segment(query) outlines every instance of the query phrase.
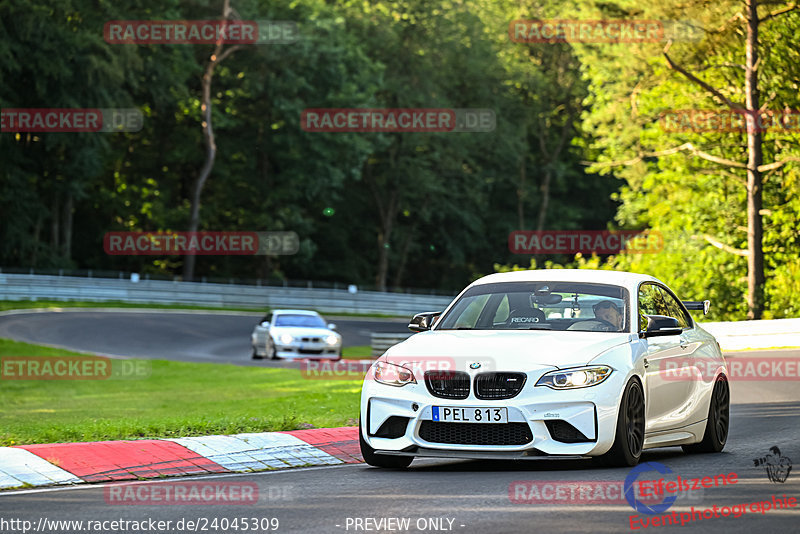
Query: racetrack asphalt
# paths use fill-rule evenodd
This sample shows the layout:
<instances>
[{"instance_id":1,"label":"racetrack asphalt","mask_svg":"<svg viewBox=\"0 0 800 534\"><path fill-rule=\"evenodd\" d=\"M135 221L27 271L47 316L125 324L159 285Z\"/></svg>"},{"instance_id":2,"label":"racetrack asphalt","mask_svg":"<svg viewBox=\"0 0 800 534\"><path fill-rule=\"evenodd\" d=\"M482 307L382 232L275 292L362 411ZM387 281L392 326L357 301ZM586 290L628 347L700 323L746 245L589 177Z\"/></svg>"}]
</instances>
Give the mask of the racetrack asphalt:
<instances>
[{"instance_id":1,"label":"racetrack asphalt","mask_svg":"<svg viewBox=\"0 0 800 534\"><path fill-rule=\"evenodd\" d=\"M104 355L195 362L232 363L238 365L287 366L289 362L253 361L251 355L250 334L263 313L232 312L228 314L195 312L121 310L112 312L74 309L59 311L35 312L0 316L0 337ZM370 345L370 332L387 332L408 333L408 319L387 319L325 316L325 319L336 324L345 347Z\"/></svg>"},{"instance_id":2,"label":"racetrack asphalt","mask_svg":"<svg viewBox=\"0 0 800 534\"><path fill-rule=\"evenodd\" d=\"M631 469L599 468L587 461L543 461L513 462L446 460L415 460L408 470L384 470L356 464L234 475L209 475L191 480L209 484L255 484L259 491L256 505L219 505L107 504L109 487L101 485L0 493L0 518L29 520L36 524L41 520L173 520L172 529L163 532L187 532L173 527L181 519L207 522L208 532L240 532L244 530L213 530L209 525L236 518L279 518L278 532L303 533L386 532L462 532L466 533L575 532L616 533L630 531L630 516L640 516L625 502L581 504L553 497L544 503L511 501L515 481L534 481L544 497L546 483L575 482L624 481ZM683 478L699 478L735 472L738 476L736 484L705 489L688 499L677 501L668 512L691 513L691 506L700 509L771 500L773 495L800 498L800 474L792 471L784 483L769 482L765 469L754 465L754 460L765 456L776 445L787 459L800 461L800 397L795 386L773 396L774 384L763 382L732 383L732 427L727 446L721 454L689 455L674 447L644 452L643 461L661 463ZM650 527L647 532L797 532L800 507L701 520L684 526ZM356 527L356 518L395 518L410 518L410 528L371 530ZM444 528L430 528L430 518L443 518ZM793 389L795 402L775 402ZM167 480L131 483L151 486L170 484ZM50 529L54 533L79 532L67 529ZM655 478L653 471L641 478ZM102 532L126 532L118 528Z\"/></svg>"}]
</instances>

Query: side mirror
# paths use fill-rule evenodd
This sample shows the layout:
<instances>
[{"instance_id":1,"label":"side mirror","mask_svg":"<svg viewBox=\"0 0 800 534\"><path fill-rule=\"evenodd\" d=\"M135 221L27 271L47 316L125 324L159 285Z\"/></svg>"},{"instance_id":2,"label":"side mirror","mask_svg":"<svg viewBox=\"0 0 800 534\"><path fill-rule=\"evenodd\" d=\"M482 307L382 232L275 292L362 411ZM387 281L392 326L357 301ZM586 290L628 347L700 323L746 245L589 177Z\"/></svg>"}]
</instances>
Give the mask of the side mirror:
<instances>
[{"instance_id":1,"label":"side mirror","mask_svg":"<svg viewBox=\"0 0 800 534\"><path fill-rule=\"evenodd\" d=\"M682 333L682 329L679 325L678 320L672 317L657 315L643 315L647 322L645 331L640 333L640 337L645 338L663 336L679 335Z\"/></svg>"},{"instance_id":2,"label":"side mirror","mask_svg":"<svg viewBox=\"0 0 800 534\"><path fill-rule=\"evenodd\" d=\"M259 326L265 327L265 328L269 326L269 322L267 321L263 321L259 323L261 325Z\"/></svg>"},{"instance_id":3,"label":"side mirror","mask_svg":"<svg viewBox=\"0 0 800 534\"><path fill-rule=\"evenodd\" d=\"M708 314L710 307L710 300L706 300L702 301L683 301L684 306L691 311L698 311L702 310L705 316Z\"/></svg>"},{"instance_id":4,"label":"side mirror","mask_svg":"<svg viewBox=\"0 0 800 534\"><path fill-rule=\"evenodd\" d=\"M327 326L327 328L331 330L335 330L337 328L336 324L332 323L328 323Z\"/></svg>"},{"instance_id":5,"label":"side mirror","mask_svg":"<svg viewBox=\"0 0 800 534\"><path fill-rule=\"evenodd\" d=\"M414 315L408 325L409 330L416 332L420 332L430 330L434 323L443 312L427 312Z\"/></svg>"}]
</instances>

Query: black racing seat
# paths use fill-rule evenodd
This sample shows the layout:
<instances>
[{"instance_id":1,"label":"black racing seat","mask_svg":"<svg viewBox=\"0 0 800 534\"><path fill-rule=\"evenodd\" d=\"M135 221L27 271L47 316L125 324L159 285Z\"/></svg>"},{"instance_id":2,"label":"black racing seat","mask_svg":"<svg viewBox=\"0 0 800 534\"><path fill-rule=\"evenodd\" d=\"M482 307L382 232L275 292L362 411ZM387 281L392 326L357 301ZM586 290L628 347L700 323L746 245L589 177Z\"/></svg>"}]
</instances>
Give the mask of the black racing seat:
<instances>
[{"instance_id":1,"label":"black racing seat","mask_svg":"<svg viewBox=\"0 0 800 534\"><path fill-rule=\"evenodd\" d=\"M510 312L507 320L506 325L512 327L524 327L528 325L534 325L546 322L546 316L542 310L526 306L519 309L515 309Z\"/></svg>"}]
</instances>

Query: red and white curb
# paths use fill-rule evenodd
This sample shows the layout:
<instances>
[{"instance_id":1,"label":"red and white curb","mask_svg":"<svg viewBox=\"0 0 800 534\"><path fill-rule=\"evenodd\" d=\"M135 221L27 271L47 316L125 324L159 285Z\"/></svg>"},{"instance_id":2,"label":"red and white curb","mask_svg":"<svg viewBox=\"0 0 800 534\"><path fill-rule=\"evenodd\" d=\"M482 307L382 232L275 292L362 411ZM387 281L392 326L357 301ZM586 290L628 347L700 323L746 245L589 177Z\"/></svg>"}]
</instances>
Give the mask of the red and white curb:
<instances>
[{"instance_id":1,"label":"red and white curb","mask_svg":"<svg viewBox=\"0 0 800 534\"><path fill-rule=\"evenodd\" d=\"M196 475L206 473L249 472L293 467L331 465L363 462L359 449L357 427L335 428L166 439L47 444L0 447L0 489L142 479L170 476Z\"/></svg>"}]
</instances>

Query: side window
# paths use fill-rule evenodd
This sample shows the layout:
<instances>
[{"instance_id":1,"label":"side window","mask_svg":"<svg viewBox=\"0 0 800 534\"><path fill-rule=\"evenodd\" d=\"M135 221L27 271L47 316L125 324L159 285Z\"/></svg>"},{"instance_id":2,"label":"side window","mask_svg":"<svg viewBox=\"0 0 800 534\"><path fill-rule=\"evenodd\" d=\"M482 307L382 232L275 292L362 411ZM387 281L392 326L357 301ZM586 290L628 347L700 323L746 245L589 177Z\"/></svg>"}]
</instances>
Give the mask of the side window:
<instances>
[{"instance_id":1,"label":"side window","mask_svg":"<svg viewBox=\"0 0 800 534\"><path fill-rule=\"evenodd\" d=\"M669 312L667 315L678 320L678 322L681 328L690 328L691 322L673 296L661 287L658 287L659 290L665 303L666 307Z\"/></svg>"},{"instance_id":2,"label":"side window","mask_svg":"<svg viewBox=\"0 0 800 534\"><path fill-rule=\"evenodd\" d=\"M493 319L493 324L499 324L504 323L508 320L509 314L509 307L508 296L504 295L501 301L498 306Z\"/></svg>"},{"instance_id":3,"label":"side window","mask_svg":"<svg viewBox=\"0 0 800 534\"><path fill-rule=\"evenodd\" d=\"M273 314L271 313L268 314L263 317L265 318L262 318L261 323L267 322L272 323L272 318Z\"/></svg>"},{"instance_id":4,"label":"side window","mask_svg":"<svg viewBox=\"0 0 800 534\"><path fill-rule=\"evenodd\" d=\"M639 291L638 303L639 311L639 327L642 331L646 329L647 323L643 315L662 315L671 316L664 301L660 289L656 286L649 283L645 283L640 286Z\"/></svg>"}]
</instances>

